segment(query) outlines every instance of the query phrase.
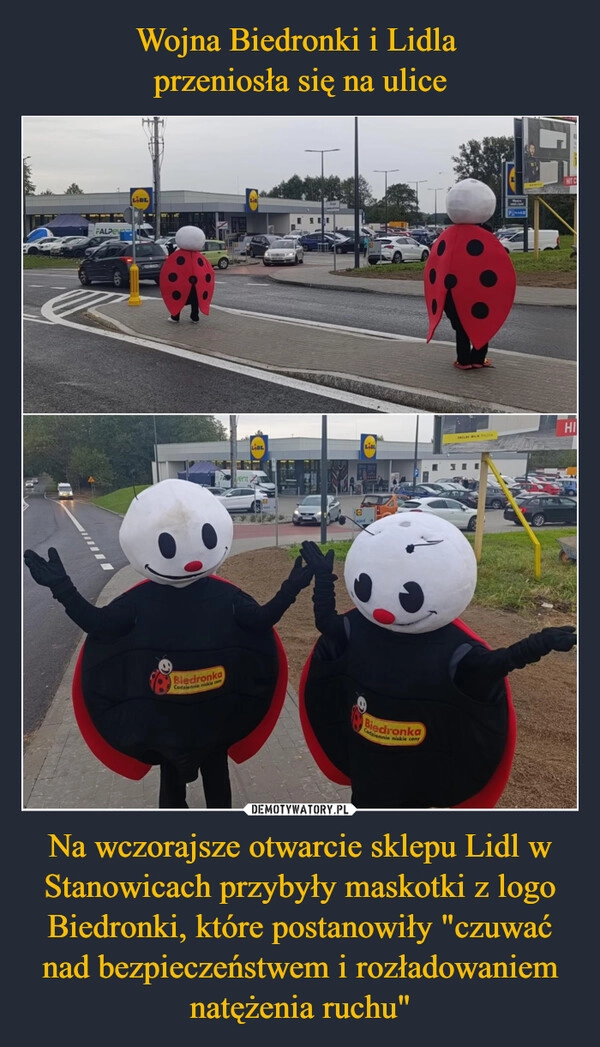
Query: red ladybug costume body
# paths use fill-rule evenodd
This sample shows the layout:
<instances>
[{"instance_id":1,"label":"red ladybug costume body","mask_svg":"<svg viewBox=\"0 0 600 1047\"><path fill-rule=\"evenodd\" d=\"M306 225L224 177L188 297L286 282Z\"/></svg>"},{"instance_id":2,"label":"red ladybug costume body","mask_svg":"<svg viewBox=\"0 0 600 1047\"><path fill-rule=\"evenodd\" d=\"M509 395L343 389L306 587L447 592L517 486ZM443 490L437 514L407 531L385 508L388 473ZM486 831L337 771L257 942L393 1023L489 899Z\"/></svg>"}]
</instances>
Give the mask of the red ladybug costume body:
<instances>
[{"instance_id":1,"label":"red ladybug costume body","mask_svg":"<svg viewBox=\"0 0 600 1047\"><path fill-rule=\"evenodd\" d=\"M496 237L482 226L470 224L457 224L449 228L435 241L425 267L425 296L429 320L427 343L431 339L443 315L447 296L451 294L458 317L474 348L479 349L488 343L505 322L513 303L516 287L516 274L509 256Z\"/></svg>"},{"instance_id":2,"label":"red ladybug costume body","mask_svg":"<svg viewBox=\"0 0 600 1047\"><path fill-rule=\"evenodd\" d=\"M198 309L205 315L209 314L210 304L214 291L214 273L211 263L198 251L178 249L173 252L162 265L159 281L160 292L171 316L178 316L185 304L193 305L193 298L195 294Z\"/></svg>"}]
</instances>

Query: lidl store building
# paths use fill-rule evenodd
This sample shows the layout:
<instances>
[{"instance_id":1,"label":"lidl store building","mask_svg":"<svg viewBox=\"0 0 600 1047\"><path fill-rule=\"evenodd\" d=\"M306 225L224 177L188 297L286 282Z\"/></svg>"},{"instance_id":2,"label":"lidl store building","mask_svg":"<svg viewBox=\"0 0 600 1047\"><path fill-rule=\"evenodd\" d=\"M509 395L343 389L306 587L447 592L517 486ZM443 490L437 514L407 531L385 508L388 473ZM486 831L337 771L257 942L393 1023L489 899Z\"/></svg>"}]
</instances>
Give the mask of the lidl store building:
<instances>
[{"instance_id":1,"label":"lidl store building","mask_svg":"<svg viewBox=\"0 0 600 1047\"><path fill-rule=\"evenodd\" d=\"M148 221L157 235L173 235L181 225L194 225L200 227L207 237L232 241L240 239L245 235L263 234L284 235L292 232L307 233L321 228L321 201L275 199L254 195L249 205L250 190L243 194L226 194L181 190L160 192L160 223L157 231L156 215L150 211L143 214L144 221ZM81 216L90 224L113 221L124 221L124 210L131 205L130 192L121 192L93 194L27 195L24 201L24 239L34 228L46 225L58 216ZM325 206L325 231L332 231L336 228L354 229L354 211L341 205L327 202Z\"/></svg>"}]
</instances>

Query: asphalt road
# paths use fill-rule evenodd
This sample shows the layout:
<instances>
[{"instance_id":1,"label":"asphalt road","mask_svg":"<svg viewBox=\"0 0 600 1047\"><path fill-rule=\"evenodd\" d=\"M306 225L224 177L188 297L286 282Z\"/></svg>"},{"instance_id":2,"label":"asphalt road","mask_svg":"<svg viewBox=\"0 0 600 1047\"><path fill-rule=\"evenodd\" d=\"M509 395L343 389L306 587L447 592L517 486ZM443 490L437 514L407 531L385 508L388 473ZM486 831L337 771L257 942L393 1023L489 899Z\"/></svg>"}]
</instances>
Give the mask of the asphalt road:
<instances>
[{"instance_id":1,"label":"asphalt road","mask_svg":"<svg viewBox=\"0 0 600 1047\"><path fill-rule=\"evenodd\" d=\"M279 283L269 279L263 266L258 262L249 273L240 274L233 267L216 273L213 304L234 309L249 310L268 315L336 324L341 326L417 338L426 338L428 323L424 298L410 295L359 294L341 289L330 290ZM508 318L493 342L495 348L565 360L576 360L577 313L575 309L514 304ZM26 316L40 308L43 302L59 293L79 286L76 270L29 270L24 272L24 303ZM444 316L435 332L434 341L455 341L452 327ZM305 260L304 267L333 268L332 258L319 258L309 255ZM140 287L144 296L160 298L160 291L148 281ZM341 255L336 264L344 268L351 265ZM242 339L244 318L239 330ZM307 338L315 337L308 331Z\"/></svg>"}]
</instances>

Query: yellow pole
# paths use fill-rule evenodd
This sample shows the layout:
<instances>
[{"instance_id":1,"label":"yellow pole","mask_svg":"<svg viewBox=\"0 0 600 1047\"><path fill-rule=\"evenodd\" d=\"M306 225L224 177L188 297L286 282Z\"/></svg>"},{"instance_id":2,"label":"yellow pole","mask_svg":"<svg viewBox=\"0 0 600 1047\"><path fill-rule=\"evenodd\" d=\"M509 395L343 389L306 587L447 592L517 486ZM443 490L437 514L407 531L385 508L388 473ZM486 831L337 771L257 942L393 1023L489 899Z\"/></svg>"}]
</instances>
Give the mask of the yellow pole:
<instances>
[{"instance_id":1,"label":"yellow pole","mask_svg":"<svg viewBox=\"0 0 600 1047\"><path fill-rule=\"evenodd\" d=\"M142 300L139 293L139 267L134 262L130 267L129 271L130 291L128 302L129 305L134 306L138 306L142 304Z\"/></svg>"},{"instance_id":2,"label":"yellow pole","mask_svg":"<svg viewBox=\"0 0 600 1047\"><path fill-rule=\"evenodd\" d=\"M487 465L491 468L494 475L504 493L508 499L520 522L524 527L534 547L534 571L536 579L541 577L541 548L539 540L531 528L518 506L517 502L499 473L489 454L485 452L482 455L482 470L483 468L483 460L486 459L486 482L487 480ZM480 481L480 498L481 496L481 479Z\"/></svg>"}]
</instances>

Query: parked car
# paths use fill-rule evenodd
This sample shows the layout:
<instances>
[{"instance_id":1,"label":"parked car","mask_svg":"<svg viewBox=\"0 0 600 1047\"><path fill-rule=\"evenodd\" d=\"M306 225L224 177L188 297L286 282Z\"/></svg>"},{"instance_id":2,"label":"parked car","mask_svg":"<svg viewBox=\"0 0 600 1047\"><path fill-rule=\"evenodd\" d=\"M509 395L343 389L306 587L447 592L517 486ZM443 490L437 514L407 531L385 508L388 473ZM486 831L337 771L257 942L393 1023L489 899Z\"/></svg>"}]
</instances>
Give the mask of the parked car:
<instances>
[{"instance_id":1,"label":"parked car","mask_svg":"<svg viewBox=\"0 0 600 1047\"><path fill-rule=\"evenodd\" d=\"M213 266L213 268L226 269L229 264L229 257L227 247L225 242L220 240L207 239L204 247L201 253Z\"/></svg>"},{"instance_id":2,"label":"parked car","mask_svg":"<svg viewBox=\"0 0 600 1047\"><path fill-rule=\"evenodd\" d=\"M528 495L517 499L517 504L527 522L534 527L542 526L546 523L559 524L577 524L577 500L561 495L552 495L540 493ZM507 505L504 511L504 518L513 522L517 525L522 526L512 506Z\"/></svg>"},{"instance_id":3,"label":"parked car","mask_svg":"<svg viewBox=\"0 0 600 1047\"><path fill-rule=\"evenodd\" d=\"M359 507L355 510L353 518L357 525L365 527L387 515L392 515L397 512L402 496L393 492L386 493L368 494L363 497Z\"/></svg>"},{"instance_id":4,"label":"parked car","mask_svg":"<svg viewBox=\"0 0 600 1047\"><path fill-rule=\"evenodd\" d=\"M415 498L434 496L439 493L437 487L433 485L417 484L413 485L411 482L402 482L393 488L394 492L410 498L417 497Z\"/></svg>"},{"instance_id":5,"label":"parked car","mask_svg":"<svg viewBox=\"0 0 600 1047\"><path fill-rule=\"evenodd\" d=\"M241 512L259 513L268 507L269 501L267 494L259 488L255 487L237 487L223 490L220 495L216 495L225 507L230 513Z\"/></svg>"},{"instance_id":6,"label":"parked car","mask_svg":"<svg viewBox=\"0 0 600 1047\"><path fill-rule=\"evenodd\" d=\"M469 508L477 509L478 503L478 496L477 492L468 490L463 488L464 489L449 489L445 492L445 496L454 500L458 501ZM488 504L486 500L486 508Z\"/></svg>"},{"instance_id":7,"label":"parked car","mask_svg":"<svg viewBox=\"0 0 600 1047\"><path fill-rule=\"evenodd\" d=\"M57 253L64 238L55 236L50 238L44 239L39 242L39 252L43 255L49 255L56 251Z\"/></svg>"},{"instance_id":8,"label":"parked car","mask_svg":"<svg viewBox=\"0 0 600 1047\"><path fill-rule=\"evenodd\" d=\"M130 268L134 261L131 242L112 239L102 244L82 259L78 269L78 276L82 286L88 286L93 283L110 283L117 288L129 286ZM139 281L151 280L158 284L161 270L167 256L161 246L149 241L142 243L136 243L135 261L139 271Z\"/></svg>"},{"instance_id":9,"label":"parked car","mask_svg":"<svg viewBox=\"0 0 600 1047\"><path fill-rule=\"evenodd\" d=\"M86 250L96 247L109 240L121 242L118 238L112 235L105 235L97 234L93 236L80 237L78 241L74 241L64 247L63 257L84 257Z\"/></svg>"},{"instance_id":10,"label":"parked car","mask_svg":"<svg viewBox=\"0 0 600 1047\"><path fill-rule=\"evenodd\" d=\"M425 261L429 256L430 250L411 237L405 236L395 236L379 239L369 248L368 259L369 264L374 265L380 262L390 262L394 264L398 264L408 261Z\"/></svg>"},{"instance_id":11,"label":"parked car","mask_svg":"<svg viewBox=\"0 0 600 1047\"><path fill-rule=\"evenodd\" d=\"M331 234L325 233L323 238L320 232L313 232L302 235L299 242L305 251L317 251L322 250L322 242L326 245L325 250L332 250L334 244L339 238L335 237Z\"/></svg>"},{"instance_id":12,"label":"parked car","mask_svg":"<svg viewBox=\"0 0 600 1047\"><path fill-rule=\"evenodd\" d=\"M252 236L246 247L246 253L250 258L258 257L262 257L269 246L275 241L281 238L268 234L257 234Z\"/></svg>"},{"instance_id":13,"label":"parked car","mask_svg":"<svg viewBox=\"0 0 600 1047\"><path fill-rule=\"evenodd\" d=\"M399 512L418 511L433 514L449 521L463 531L475 531L476 526L477 512L461 503L455 499L435 497L424 497L426 498L411 499L401 502Z\"/></svg>"},{"instance_id":14,"label":"parked car","mask_svg":"<svg viewBox=\"0 0 600 1047\"><path fill-rule=\"evenodd\" d=\"M560 238L558 230L543 230L539 229L539 250L560 250ZM524 250L524 231L520 230L500 239L500 244L509 253ZM528 230L528 250L534 250L534 229Z\"/></svg>"},{"instance_id":15,"label":"parked car","mask_svg":"<svg viewBox=\"0 0 600 1047\"><path fill-rule=\"evenodd\" d=\"M315 494L313 495L307 495L302 502L298 503L292 514L292 521L294 525L313 524L320 524L322 519L321 506L321 494ZM341 514L341 505L337 498L332 495L327 495L326 523L328 524L340 518Z\"/></svg>"},{"instance_id":16,"label":"parked car","mask_svg":"<svg viewBox=\"0 0 600 1047\"><path fill-rule=\"evenodd\" d=\"M279 265L296 265L303 262L304 258L304 250L299 240L293 239L280 239L274 241L265 251L263 257L263 263L266 266Z\"/></svg>"},{"instance_id":17,"label":"parked car","mask_svg":"<svg viewBox=\"0 0 600 1047\"><path fill-rule=\"evenodd\" d=\"M54 237L42 237L36 240L23 243L23 254L36 255L41 253L41 248L43 244L55 239Z\"/></svg>"},{"instance_id":18,"label":"parked car","mask_svg":"<svg viewBox=\"0 0 600 1047\"><path fill-rule=\"evenodd\" d=\"M64 249L71 244L81 239L80 235L70 235L72 236L56 237L49 243L48 248L52 257L61 256Z\"/></svg>"},{"instance_id":19,"label":"parked car","mask_svg":"<svg viewBox=\"0 0 600 1047\"><path fill-rule=\"evenodd\" d=\"M577 480L573 478L567 478L565 479L560 479L554 482L559 486L559 493L571 497L577 497Z\"/></svg>"},{"instance_id":20,"label":"parked car","mask_svg":"<svg viewBox=\"0 0 600 1047\"><path fill-rule=\"evenodd\" d=\"M533 481L526 481L520 485L520 492L529 494L538 493L544 493L552 495L557 495L561 493L558 483L550 480L537 479Z\"/></svg>"},{"instance_id":21,"label":"parked car","mask_svg":"<svg viewBox=\"0 0 600 1047\"><path fill-rule=\"evenodd\" d=\"M356 242L354 236L345 236L343 239L339 238L333 246L333 249L336 254L341 254L354 253L355 249L355 244ZM359 249L362 249L362 246L359 239Z\"/></svg>"}]
</instances>

